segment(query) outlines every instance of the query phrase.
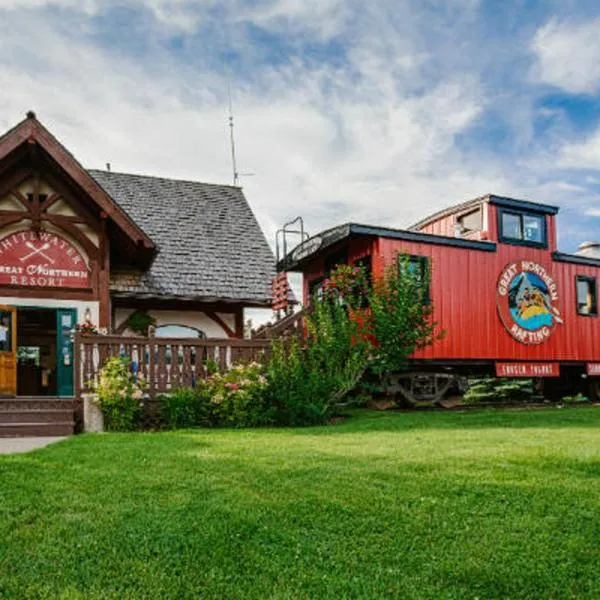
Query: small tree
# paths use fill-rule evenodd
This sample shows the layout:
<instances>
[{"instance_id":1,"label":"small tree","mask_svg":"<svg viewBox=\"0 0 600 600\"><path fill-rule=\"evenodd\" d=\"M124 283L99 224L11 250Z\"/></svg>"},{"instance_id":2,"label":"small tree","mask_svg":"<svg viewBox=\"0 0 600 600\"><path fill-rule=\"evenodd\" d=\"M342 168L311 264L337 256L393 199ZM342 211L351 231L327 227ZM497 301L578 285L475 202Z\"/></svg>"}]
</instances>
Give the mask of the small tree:
<instances>
[{"instance_id":1,"label":"small tree","mask_svg":"<svg viewBox=\"0 0 600 600\"><path fill-rule=\"evenodd\" d=\"M305 320L306 336L302 341L295 338L274 341L271 359L267 367L268 390L270 401L276 408L275 420L278 424L291 425L300 425L324 422L329 418L337 405L356 385L364 373L369 361L371 346L360 334L360 324L349 316L348 310L334 293L327 293L321 302L315 298L307 311Z\"/></svg>"},{"instance_id":2,"label":"small tree","mask_svg":"<svg viewBox=\"0 0 600 600\"><path fill-rule=\"evenodd\" d=\"M348 393L353 390L368 368L384 380L391 373L405 369L409 358L416 350L432 343L435 338L435 325L432 321L433 308L429 298L429 272L421 262L416 269L408 257L400 255L397 263L387 268L383 277L370 286L363 268L343 265L336 268L324 285L322 299L313 298L305 319L306 337L302 346L295 338L288 342L276 341L273 347L273 356L266 370L271 400L278 408L277 422L284 424L305 424L324 421Z\"/></svg>"},{"instance_id":3,"label":"small tree","mask_svg":"<svg viewBox=\"0 0 600 600\"><path fill-rule=\"evenodd\" d=\"M416 351L429 345L443 336L443 332L436 335L435 330L437 324L432 320L433 308L429 293L430 281L430 271L425 261L413 261L408 255L399 254L395 263L388 266L383 276L376 280L369 296L370 310L369 329L376 341L371 358L370 369L380 377L385 378L388 374L405 370L410 356Z\"/></svg>"}]
</instances>

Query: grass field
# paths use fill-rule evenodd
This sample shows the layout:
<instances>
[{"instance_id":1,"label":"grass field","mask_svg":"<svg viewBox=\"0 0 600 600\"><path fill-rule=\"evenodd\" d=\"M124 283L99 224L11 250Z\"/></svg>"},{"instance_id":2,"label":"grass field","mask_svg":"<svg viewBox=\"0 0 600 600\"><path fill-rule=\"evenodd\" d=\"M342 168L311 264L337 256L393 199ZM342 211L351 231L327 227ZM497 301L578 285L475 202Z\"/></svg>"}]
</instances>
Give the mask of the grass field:
<instances>
[{"instance_id":1,"label":"grass field","mask_svg":"<svg viewBox=\"0 0 600 600\"><path fill-rule=\"evenodd\" d=\"M460 598L600 598L600 408L512 412L426 413L388 413L358 412L341 425L311 429L235 431L190 431L174 433L79 436L27 455L0 456L0 598L221 598L225 599Z\"/></svg>"}]
</instances>

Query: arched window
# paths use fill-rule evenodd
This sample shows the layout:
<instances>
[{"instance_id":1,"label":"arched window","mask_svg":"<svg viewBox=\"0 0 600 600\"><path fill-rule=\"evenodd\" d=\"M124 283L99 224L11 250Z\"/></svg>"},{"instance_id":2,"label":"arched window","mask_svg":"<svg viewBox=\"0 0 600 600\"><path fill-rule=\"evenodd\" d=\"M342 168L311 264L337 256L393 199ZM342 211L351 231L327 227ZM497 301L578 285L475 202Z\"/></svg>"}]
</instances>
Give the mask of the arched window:
<instances>
[{"instance_id":1,"label":"arched window","mask_svg":"<svg viewBox=\"0 0 600 600\"><path fill-rule=\"evenodd\" d=\"M198 338L203 339L207 337L204 332L196 328L177 324L170 324L166 325L161 325L156 327L155 333L156 337L167 338Z\"/></svg>"}]
</instances>

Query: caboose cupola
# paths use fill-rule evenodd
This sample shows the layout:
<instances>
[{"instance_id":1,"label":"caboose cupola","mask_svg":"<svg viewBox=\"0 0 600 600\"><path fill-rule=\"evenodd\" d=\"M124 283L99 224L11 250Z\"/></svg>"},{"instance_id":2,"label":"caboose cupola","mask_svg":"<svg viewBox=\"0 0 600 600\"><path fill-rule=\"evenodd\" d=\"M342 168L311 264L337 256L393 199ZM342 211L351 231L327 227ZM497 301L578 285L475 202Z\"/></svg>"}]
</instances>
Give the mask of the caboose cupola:
<instances>
[{"instance_id":1,"label":"caboose cupola","mask_svg":"<svg viewBox=\"0 0 600 600\"><path fill-rule=\"evenodd\" d=\"M546 249L550 247L554 249L556 245L554 237L553 217L558 211L557 207L520 200L490 196L489 203L497 213L497 236L500 243ZM548 227L550 220L552 227Z\"/></svg>"},{"instance_id":2,"label":"caboose cupola","mask_svg":"<svg viewBox=\"0 0 600 600\"><path fill-rule=\"evenodd\" d=\"M555 206L493 195L486 195L464 203L458 204L438 212L415 224L411 229L419 232L475 240L485 240L510 245L550 250L556 251L556 232L554 219L559 209Z\"/></svg>"}]
</instances>

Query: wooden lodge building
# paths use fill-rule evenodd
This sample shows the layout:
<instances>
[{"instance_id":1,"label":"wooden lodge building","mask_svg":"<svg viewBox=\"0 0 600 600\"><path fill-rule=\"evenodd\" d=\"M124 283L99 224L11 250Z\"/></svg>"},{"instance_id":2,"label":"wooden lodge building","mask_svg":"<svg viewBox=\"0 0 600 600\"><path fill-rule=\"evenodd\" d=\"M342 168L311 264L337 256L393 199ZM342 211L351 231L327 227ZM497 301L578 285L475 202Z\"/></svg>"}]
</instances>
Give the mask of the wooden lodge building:
<instances>
[{"instance_id":1,"label":"wooden lodge building","mask_svg":"<svg viewBox=\"0 0 600 600\"><path fill-rule=\"evenodd\" d=\"M221 338L243 337L243 310L247 307L270 307L275 260L267 242L241 190L237 187L85 169L30 112L25 120L0 137L0 394L4 397L71 397L74 392L73 329L84 324L96 326L101 333L127 334L130 317L135 313L154 319L157 336Z\"/></svg>"}]
</instances>

